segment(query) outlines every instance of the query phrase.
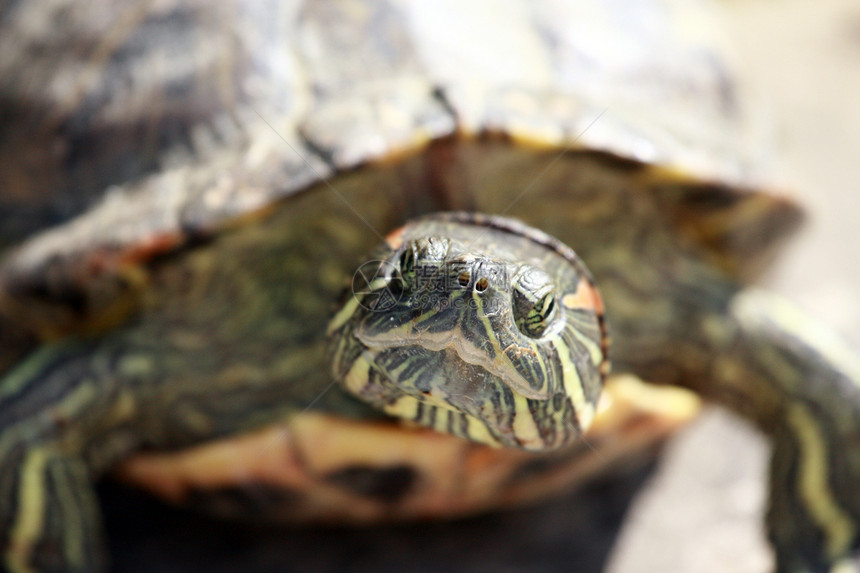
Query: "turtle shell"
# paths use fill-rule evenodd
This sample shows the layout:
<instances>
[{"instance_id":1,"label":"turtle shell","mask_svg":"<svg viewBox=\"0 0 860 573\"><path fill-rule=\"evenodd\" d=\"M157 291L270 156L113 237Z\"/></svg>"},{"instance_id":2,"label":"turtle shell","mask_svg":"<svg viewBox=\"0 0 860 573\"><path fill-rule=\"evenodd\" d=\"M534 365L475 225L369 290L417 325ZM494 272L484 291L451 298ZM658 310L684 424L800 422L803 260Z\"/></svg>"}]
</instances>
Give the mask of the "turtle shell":
<instances>
[{"instance_id":1,"label":"turtle shell","mask_svg":"<svg viewBox=\"0 0 860 573\"><path fill-rule=\"evenodd\" d=\"M37 234L7 254L0 269L3 316L28 330L6 328L6 365L36 338L48 339L81 329L102 330L122 320L143 287L136 267L154 256L176 250L279 202L296 211L326 195L337 195L362 223L351 231L376 239L411 215L434 210L465 209L513 215L556 235L582 252L595 235L573 236L549 215L557 208L613 208L606 186L621 183L639 196L646 210L663 213L659 223L699 250L702 258L744 279L754 275L800 218L799 209L787 200L749 190L760 182L760 138L713 28L708 7L681 2L650 3L614 13L593 2L510 3L503 6L356 1L300 4L175 2L146 8L134 2L78 4L32 1L8 7L0 20L3 82L0 104L3 154L19 158L0 167L3 200L2 242L8 245ZM350 187L376 185L377 202L363 205ZM552 193L562 180L582 174L569 184L598 194Z\"/></svg>"}]
</instances>

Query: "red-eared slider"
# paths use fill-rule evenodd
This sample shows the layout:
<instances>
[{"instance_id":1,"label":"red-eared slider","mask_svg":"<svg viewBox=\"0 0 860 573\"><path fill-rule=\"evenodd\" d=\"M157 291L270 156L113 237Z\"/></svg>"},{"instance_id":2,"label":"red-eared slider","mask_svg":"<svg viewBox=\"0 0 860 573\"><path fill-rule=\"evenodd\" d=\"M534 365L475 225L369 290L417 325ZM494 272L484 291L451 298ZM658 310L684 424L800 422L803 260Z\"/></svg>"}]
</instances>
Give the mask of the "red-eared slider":
<instances>
[{"instance_id":1,"label":"red-eared slider","mask_svg":"<svg viewBox=\"0 0 860 573\"><path fill-rule=\"evenodd\" d=\"M737 410L771 436L774 446L768 526L781 571L850 571L860 542L860 359L816 322L766 293L745 288L801 217L791 201L755 190L755 136L744 101L718 49L705 6L655 1L614 7L596 3L258 2L73 2L28 0L0 8L2 239L8 248L0 270L0 358L7 369L0 383L0 528L5 568L14 571L95 571L105 568L100 517L90 484L109 469L175 502L206 500L225 514L249 509L217 495L226 490L267 491L266 504L253 506L257 518L368 521L463 514L540 497L650 448L694 409L683 393L646 387L635 378L688 388ZM613 370L598 401L610 358Z\"/></svg>"}]
</instances>

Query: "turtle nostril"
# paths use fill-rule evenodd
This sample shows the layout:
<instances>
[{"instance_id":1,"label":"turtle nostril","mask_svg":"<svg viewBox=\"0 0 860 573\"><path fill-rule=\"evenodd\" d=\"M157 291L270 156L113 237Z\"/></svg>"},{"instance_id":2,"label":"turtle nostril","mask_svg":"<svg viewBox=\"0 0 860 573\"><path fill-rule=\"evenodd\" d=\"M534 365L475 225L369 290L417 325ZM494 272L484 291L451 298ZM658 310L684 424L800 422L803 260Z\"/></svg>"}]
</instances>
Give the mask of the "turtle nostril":
<instances>
[{"instance_id":1,"label":"turtle nostril","mask_svg":"<svg viewBox=\"0 0 860 573\"><path fill-rule=\"evenodd\" d=\"M475 284L475 290L478 292L484 292L488 287L489 286L488 281L485 277L483 277L477 280Z\"/></svg>"},{"instance_id":2,"label":"turtle nostril","mask_svg":"<svg viewBox=\"0 0 860 573\"><path fill-rule=\"evenodd\" d=\"M470 279L471 278L469 272L463 271L458 277L458 282L460 286L465 288L469 285Z\"/></svg>"}]
</instances>

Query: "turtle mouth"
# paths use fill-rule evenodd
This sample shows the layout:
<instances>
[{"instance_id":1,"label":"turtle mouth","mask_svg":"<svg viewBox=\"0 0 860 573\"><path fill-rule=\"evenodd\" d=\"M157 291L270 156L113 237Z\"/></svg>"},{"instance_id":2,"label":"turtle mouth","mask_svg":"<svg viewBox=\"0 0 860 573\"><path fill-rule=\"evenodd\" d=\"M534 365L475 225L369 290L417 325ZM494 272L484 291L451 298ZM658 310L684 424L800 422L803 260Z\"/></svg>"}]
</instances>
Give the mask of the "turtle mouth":
<instances>
[{"instance_id":1,"label":"turtle mouth","mask_svg":"<svg viewBox=\"0 0 860 573\"><path fill-rule=\"evenodd\" d=\"M512 391L505 381L482 367L464 361L452 347L433 351L417 344L385 347L367 348L344 378L344 383L350 391L374 404L392 417L496 447L513 447L533 451L542 451L562 446L578 434L568 433L563 426L571 419L564 400L532 400ZM371 369L374 373L369 384L368 375Z\"/></svg>"},{"instance_id":2,"label":"turtle mouth","mask_svg":"<svg viewBox=\"0 0 860 573\"><path fill-rule=\"evenodd\" d=\"M379 331L375 322L359 324L354 333L355 338L365 347L364 354L393 391L391 405L383 405L383 409L396 416L416 420L419 424L428 425L421 417L422 410L438 409L432 416L435 428L451 431L448 427L456 423L471 429L461 432L472 439L497 446L516 447L534 451L551 449L569 441L570 437L563 425L574 419L566 410L570 402L562 389L557 389L554 396L549 390L549 383L536 390L510 360L511 353L545 371L551 368L536 345L512 348L518 340L514 340L506 349L498 348L497 329L510 333L517 333L512 316L502 317L503 329L496 323L485 337L475 342L461 326L439 332L422 328L420 319L414 319L390 329ZM438 418L454 420L439 428Z\"/></svg>"},{"instance_id":3,"label":"turtle mouth","mask_svg":"<svg viewBox=\"0 0 860 573\"><path fill-rule=\"evenodd\" d=\"M468 343L460 333L430 333L417 331L413 323L409 323L407 328L383 333L368 334L363 328L357 329L355 335L369 351L374 352L408 346L415 346L430 352L438 352L451 351L463 362L480 368L526 398L537 400L546 400L550 397L548 391L534 389L528 382L505 357L505 353L496 353L492 355L473 344ZM522 346L518 351L524 354L535 354L534 349ZM534 356L535 361L539 356Z\"/></svg>"}]
</instances>

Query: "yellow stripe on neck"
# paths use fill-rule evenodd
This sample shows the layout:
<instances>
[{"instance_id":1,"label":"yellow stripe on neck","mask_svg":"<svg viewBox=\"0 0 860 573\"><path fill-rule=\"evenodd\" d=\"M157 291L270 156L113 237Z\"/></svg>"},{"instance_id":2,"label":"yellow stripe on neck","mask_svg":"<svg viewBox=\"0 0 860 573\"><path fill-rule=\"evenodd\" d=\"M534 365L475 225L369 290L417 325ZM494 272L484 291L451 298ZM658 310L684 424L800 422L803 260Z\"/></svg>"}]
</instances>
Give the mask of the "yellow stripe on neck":
<instances>
[{"instance_id":1,"label":"yellow stripe on neck","mask_svg":"<svg viewBox=\"0 0 860 573\"><path fill-rule=\"evenodd\" d=\"M45 469L47 462L48 454L46 450L40 448L30 452L22 465L19 490L19 505L17 518L11 532L11 547L9 551L7 564L13 573L36 573L29 565L30 558L44 527L45 501Z\"/></svg>"}]
</instances>

